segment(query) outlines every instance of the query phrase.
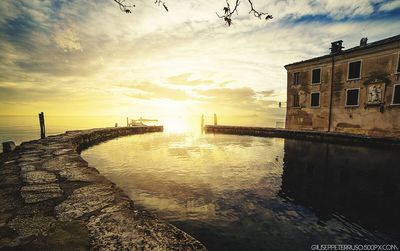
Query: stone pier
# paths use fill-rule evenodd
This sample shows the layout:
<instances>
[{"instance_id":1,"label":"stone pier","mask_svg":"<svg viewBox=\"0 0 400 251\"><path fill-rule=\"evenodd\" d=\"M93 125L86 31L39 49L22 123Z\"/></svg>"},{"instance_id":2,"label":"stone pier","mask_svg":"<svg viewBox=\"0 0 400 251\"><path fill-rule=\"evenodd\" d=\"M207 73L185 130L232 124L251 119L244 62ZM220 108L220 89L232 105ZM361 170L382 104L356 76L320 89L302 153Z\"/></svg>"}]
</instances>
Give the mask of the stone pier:
<instances>
[{"instance_id":1,"label":"stone pier","mask_svg":"<svg viewBox=\"0 0 400 251\"><path fill-rule=\"evenodd\" d=\"M114 138L122 136L163 131L163 127L159 126L151 127L126 127L71 131L61 135L51 136L44 139L23 143L13 151L0 154L0 250L160 250L205 250L205 247L191 236L151 214L135 207L134 202L120 189L113 183L104 177L93 167L89 167L87 162L79 156L80 151L92 145Z\"/></svg>"},{"instance_id":2,"label":"stone pier","mask_svg":"<svg viewBox=\"0 0 400 251\"><path fill-rule=\"evenodd\" d=\"M270 137L287 138L314 141L352 145L372 146L387 147L393 147L400 148L400 138L392 137L379 137L345 133L335 132L326 132L306 130L296 130L275 128L259 127L234 126L216 125L206 125L205 128L206 133L228 134L243 135L263 137Z\"/></svg>"}]
</instances>

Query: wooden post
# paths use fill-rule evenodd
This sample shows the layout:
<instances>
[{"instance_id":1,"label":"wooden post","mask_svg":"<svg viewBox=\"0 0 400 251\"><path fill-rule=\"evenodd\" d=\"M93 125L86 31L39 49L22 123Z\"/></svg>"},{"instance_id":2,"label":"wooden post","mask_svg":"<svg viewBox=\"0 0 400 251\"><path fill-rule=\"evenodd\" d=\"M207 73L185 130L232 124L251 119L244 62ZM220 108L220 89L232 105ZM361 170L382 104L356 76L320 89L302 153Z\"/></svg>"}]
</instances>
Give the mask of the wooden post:
<instances>
[{"instance_id":1,"label":"wooden post","mask_svg":"<svg viewBox=\"0 0 400 251\"><path fill-rule=\"evenodd\" d=\"M47 136L44 135L46 134L45 131L45 124L44 113L42 112L40 113L39 114L40 129L40 133L41 139L43 139Z\"/></svg>"},{"instance_id":2,"label":"wooden post","mask_svg":"<svg viewBox=\"0 0 400 251\"><path fill-rule=\"evenodd\" d=\"M129 127L129 121L128 116L126 119L127 123L127 127Z\"/></svg>"},{"instance_id":3,"label":"wooden post","mask_svg":"<svg viewBox=\"0 0 400 251\"><path fill-rule=\"evenodd\" d=\"M214 124L215 126L218 125L217 120L217 116L218 115L214 114Z\"/></svg>"}]
</instances>

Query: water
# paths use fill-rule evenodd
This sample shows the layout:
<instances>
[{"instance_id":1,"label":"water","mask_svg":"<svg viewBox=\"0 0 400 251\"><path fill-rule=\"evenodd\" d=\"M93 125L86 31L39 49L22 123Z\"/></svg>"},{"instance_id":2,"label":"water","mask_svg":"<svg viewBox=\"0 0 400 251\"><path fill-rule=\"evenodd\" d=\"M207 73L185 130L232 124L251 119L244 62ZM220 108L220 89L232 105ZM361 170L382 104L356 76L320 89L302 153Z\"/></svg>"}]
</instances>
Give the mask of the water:
<instances>
[{"instance_id":1,"label":"water","mask_svg":"<svg viewBox=\"0 0 400 251\"><path fill-rule=\"evenodd\" d=\"M262 138L230 135L156 133L119 138L96 146L83 152L81 156L104 175L117 184L140 206L147 209L199 239L210 250L310 250L311 244L398 244L400 239L400 190L399 181L400 175L398 150L348 146L273 138Z\"/></svg>"},{"instance_id":2,"label":"water","mask_svg":"<svg viewBox=\"0 0 400 251\"><path fill-rule=\"evenodd\" d=\"M65 131L106 127L114 127L116 122L120 126L126 126L126 116L49 116L45 114L46 136L64 133ZM0 115L0 142L10 141L14 141L17 145L23 142L33 140L40 138L40 129L38 116L4 116ZM138 117L159 119L157 122L145 122L149 125L163 125L166 132L198 132L200 129L200 119L201 115L195 116L182 116L178 114L174 117L166 116L156 117L140 114L128 116L131 119L138 119ZM219 122L223 124L274 127L278 124L282 124L285 120L285 109L274 109L270 108L268 114L260 116L256 115L244 116L218 116ZM205 124L213 124L213 114L205 114ZM0 148L0 153L3 151Z\"/></svg>"},{"instance_id":3,"label":"water","mask_svg":"<svg viewBox=\"0 0 400 251\"><path fill-rule=\"evenodd\" d=\"M40 138L40 128L38 116L0 116L0 143L9 140L13 141L17 144L27 141L34 140ZM124 118L118 117L100 117L58 116L45 116L46 130L46 135L52 135L64 133L65 131L70 130L88 129L93 128L114 126L116 122L120 122L120 126L124 122Z\"/></svg>"}]
</instances>

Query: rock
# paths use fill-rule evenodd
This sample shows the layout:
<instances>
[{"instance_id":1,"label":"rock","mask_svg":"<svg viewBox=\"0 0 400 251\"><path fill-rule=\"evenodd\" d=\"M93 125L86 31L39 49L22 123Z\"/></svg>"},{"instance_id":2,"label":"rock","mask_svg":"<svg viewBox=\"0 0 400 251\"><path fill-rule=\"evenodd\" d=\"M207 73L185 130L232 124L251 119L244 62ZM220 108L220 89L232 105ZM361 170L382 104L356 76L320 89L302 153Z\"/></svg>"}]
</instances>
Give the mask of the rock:
<instances>
[{"instance_id":1,"label":"rock","mask_svg":"<svg viewBox=\"0 0 400 251\"><path fill-rule=\"evenodd\" d=\"M45 161L42 165L41 168L45 170L52 171L59 171L63 170L68 167L88 166L87 165L87 163L77 154L71 154L67 155L61 155Z\"/></svg>"},{"instance_id":2,"label":"rock","mask_svg":"<svg viewBox=\"0 0 400 251\"><path fill-rule=\"evenodd\" d=\"M27 155L39 155L45 152L45 150L43 149L31 149L33 150L28 150L24 151L24 154Z\"/></svg>"},{"instance_id":3,"label":"rock","mask_svg":"<svg viewBox=\"0 0 400 251\"><path fill-rule=\"evenodd\" d=\"M34 171L36 170L36 166L31 164L27 164L21 165L20 163L19 167L20 165L20 170L21 174L28 172Z\"/></svg>"},{"instance_id":4,"label":"rock","mask_svg":"<svg viewBox=\"0 0 400 251\"><path fill-rule=\"evenodd\" d=\"M149 219L148 216L142 217L142 215L136 215L131 211L122 208L116 211L112 210L112 213L102 210L103 214L92 216L89 220L88 226L92 250L163 250L167 251L174 250L207 250L200 242L195 240L187 234L171 225L156 219Z\"/></svg>"},{"instance_id":5,"label":"rock","mask_svg":"<svg viewBox=\"0 0 400 251\"><path fill-rule=\"evenodd\" d=\"M31 172L26 172L21 174L23 181L31 185L36 184L43 184L52 183L58 180L55 174L45 171L29 171Z\"/></svg>"},{"instance_id":6,"label":"rock","mask_svg":"<svg viewBox=\"0 0 400 251\"><path fill-rule=\"evenodd\" d=\"M75 190L71 196L70 196L63 202L55 208L55 211L58 219L65 221L77 219L85 215L87 215L111 205L115 201L114 192L109 185L90 185Z\"/></svg>"},{"instance_id":7,"label":"rock","mask_svg":"<svg viewBox=\"0 0 400 251\"><path fill-rule=\"evenodd\" d=\"M7 212L14 210L17 206L18 207L20 200L19 202L18 196L19 198L18 188L15 186L10 186L12 187L2 188L0 190L0 213Z\"/></svg>"},{"instance_id":8,"label":"rock","mask_svg":"<svg viewBox=\"0 0 400 251\"><path fill-rule=\"evenodd\" d=\"M62 155L70 153L72 153L75 151L72 149L59 149L61 150L57 150L52 153L55 155Z\"/></svg>"},{"instance_id":9,"label":"rock","mask_svg":"<svg viewBox=\"0 0 400 251\"><path fill-rule=\"evenodd\" d=\"M16 160L8 160L10 161L5 161L4 164L6 165L11 164L15 164L16 162Z\"/></svg>"},{"instance_id":10,"label":"rock","mask_svg":"<svg viewBox=\"0 0 400 251\"><path fill-rule=\"evenodd\" d=\"M6 141L8 142L3 142L2 144L3 148L3 152L6 153L13 151L16 147L15 143L12 141Z\"/></svg>"},{"instance_id":11,"label":"rock","mask_svg":"<svg viewBox=\"0 0 400 251\"><path fill-rule=\"evenodd\" d=\"M7 174L9 175L4 175L0 176L0 186L4 187L5 186L14 186L18 185L20 181L19 180L19 176L16 174Z\"/></svg>"},{"instance_id":12,"label":"rock","mask_svg":"<svg viewBox=\"0 0 400 251\"><path fill-rule=\"evenodd\" d=\"M154 244L150 246L148 243L144 243L144 239L135 226L136 225L133 219L128 219L121 214L121 212L115 212L112 214L103 214L91 217L87 225L91 242L91 246L93 250L105 251L108 250L144 250L144 245L146 245L150 248L146 250L158 250Z\"/></svg>"},{"instance_id":13,"label":"rock","mask_svg":"<svg viewBox=\"0 0 400 251\"><path fill-rule=\"evenodd\" d=\"M63 195L63 191L57 183L51 183L49 184L31 185L25 186L21 188L21 195L25 202L28 203L35 203L52 199L60 197Z\"/></svg>"},{"instance_id":14,"label":"rock","mask_svg":"<svg viewBox=\"0 0 400 251\"><path fill-rule=\"evenodd\" d=\"M8 221L12 216L12 214L10 213L0 213L0 228L4 227L4 225L5 227Z\"/></svg>"},{"instance_id":15,"label":"rock","mask_svg":"<svg viewBox=\"0 0 400 251\"><path fill-rule=\"evenodd\" d=\"M38 215L34 215L30 216L18 216L8 222L9 227L17 232L20 238L25 238L31 236L45 235L48 231L55 223L55 219L54 217Z\"/></svg>"},{"instance_id":16,"label":"rock","mask_svg":"<svg viewBox=\"0 0 400 251\"><path fill-rule=\"evenodd\" d=\"M21 162L36 162L41 160L41 157L38 155L24 155L20 157L19 160Z\"/></svg>"},{"instance_id":17,"label":"rock","mask_svg":"<svg viewBox=\"0 0 400 251\"><path fill-rule=\"evenodd\" d=\"M14 174L18 172L18 166L14 164L5 164L1 166L0 171L0 175L7 174Z\"/></svg>"},{"instance_id":18,"label":"rock","mask_svg":"<svg viewBox=\"0 0 400 251\"><path fill-rule=\"evenodd\" d=\"M11 186L17 186L19 183L18 167L16 164L12 163L13 164L5 164L1 166L0 171L0 188Z\"/></svg>"},{"instance_id":19,"label":"rock","mask_svg":"<svg viewBox=\"0 0 400 251\"><path fill-rule=\"evenodd\" d=\"M87 182L94 181L99 178L99 174L95 170L85 167L78 167L76 168L67 168L63 170L60 171L59 174L61 178L64 178L69 181L80 181Z\"/></svg>"},{"instance_id":20,"label":"rock","mask_svg":"<svg viewBox=\"0 0 400 251\"><path fill-rule=\"evenodd\" d=\"M71 250L76 251L86 251L90 249L89 242L89 234L87 229L85 225L79 222L70 222L62 223L58 222L48 233L48 235L42 238L34 240L24 247L23 250L46 250L69 251Z\"/></svg>"}]
</instances>

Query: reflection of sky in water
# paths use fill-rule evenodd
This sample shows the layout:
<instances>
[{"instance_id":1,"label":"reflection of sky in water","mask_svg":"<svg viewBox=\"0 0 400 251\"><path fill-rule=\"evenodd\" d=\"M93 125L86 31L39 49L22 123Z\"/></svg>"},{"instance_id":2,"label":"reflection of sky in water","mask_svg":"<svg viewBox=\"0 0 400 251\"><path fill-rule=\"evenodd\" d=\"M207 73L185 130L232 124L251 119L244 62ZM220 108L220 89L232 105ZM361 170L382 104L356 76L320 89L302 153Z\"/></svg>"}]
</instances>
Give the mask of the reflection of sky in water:
<instances>
[{"instance_id":1,"label":"reflection of sky in water","mask_svg":"<svg viewBox=\"0 0 400 251\"><path fill-rule=\"evenodd\" d=\"M309 171L311 165L322 166L328 156L324 156L326 144L310 144L280 139L225 135L205 135L156 133L152 134L131 136L110 141L85 151L82 155L93 166L99 169L101 173L119 185L135 202L176 225L198 238L211 250L309 250L311 244L332 243L380 243L392 239L396 233L389 235L383 234L377 229L367 230L363 225L363 217L348 219L352 214L349 210L334 208L330 211L326 208L317 203L325 199L312 197L319 196L318 190L325 191L323 187L312 187L313 191L308 193L307 186L315 181L302 178L300 171L304 170L308 177L314 177L313 172L319 175L316 171ZM308 154L313 157L312 161L302 161ZM321 217L321 211L328 211L329 217ZM325 195L329 200L332 195L329 193ZM291 156L292 152L303 156ZM355 191L355 196L359 196L360 191ZM349 163L345 158L343 163ZM341 196L339 189L337 196Z\"/></svg>"}]
</instances>

